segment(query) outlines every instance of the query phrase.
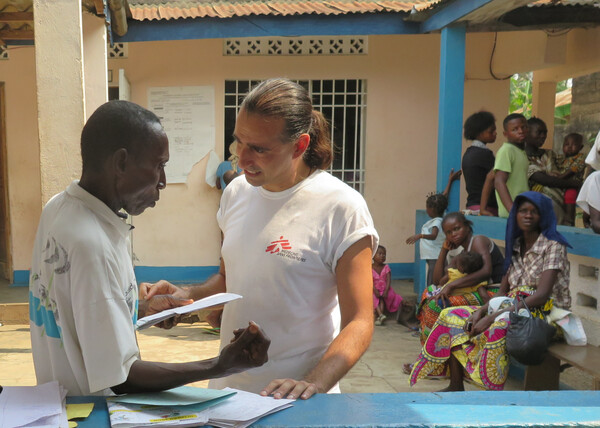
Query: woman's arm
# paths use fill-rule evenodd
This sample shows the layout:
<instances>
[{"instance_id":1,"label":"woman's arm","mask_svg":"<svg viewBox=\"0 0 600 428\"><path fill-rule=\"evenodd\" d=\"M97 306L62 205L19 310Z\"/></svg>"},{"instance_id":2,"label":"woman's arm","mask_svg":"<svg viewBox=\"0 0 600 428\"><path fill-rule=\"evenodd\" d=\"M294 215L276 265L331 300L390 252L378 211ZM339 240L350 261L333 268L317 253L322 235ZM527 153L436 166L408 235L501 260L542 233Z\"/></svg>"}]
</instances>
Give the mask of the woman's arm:
<instances>
[{"instance_id":1,"label":"woman's arm","mask_svg":"<svg viewBox=\"0 0 600 428\"><path fill-rule=\"evenodd\" d=\"M486 281L490 279L492 271L492 262L489 250L490 242L489 238L481 235L473 237L473 240L471 250L480 254L483 259L483 267L477 271L472 273L449 284L446 288L450 288L449 291L465 287L474 286L483 281Z\"/></svg>"},{"instance_id":2,"label":"woman's arm","mask_svg":"<svg viewBox=\"0 0 600 428\"><path fill-rule=\"evenodd\" d=\"M574 179L565 179L557 177L552 176L540 171L537 172L533 173L530 177L531 180L537 183L547 187L551 187L563 189L572 188L581 188L581 181Z\"/></svg>"},{"instance_id":3,"label":"woman's arm","mask_svg":"<svg viewBox=\"0 0 600 428\"><path fill-rule=\"evenodd\" d=\"M453 248L453 244L446 239L443 244L439 255L434 268L432 280L434 285L441 285L440 281L445 274L444 270L446 266L446 257L449 250Z\"/></svg>"},{"instance_id":4,"label":"woman's arm","mask_svg":"<svg viewBox=\"0 0 600 428\"><path fill-rule=\"evenodd\" d=\"M490 197L496 197L493 195L494 187L495 172L492 168L487 175L483 186L480 201L480 215L489 216L494 216L491 212L487 210L488 202Z\"/></svg>"}]
</instances>

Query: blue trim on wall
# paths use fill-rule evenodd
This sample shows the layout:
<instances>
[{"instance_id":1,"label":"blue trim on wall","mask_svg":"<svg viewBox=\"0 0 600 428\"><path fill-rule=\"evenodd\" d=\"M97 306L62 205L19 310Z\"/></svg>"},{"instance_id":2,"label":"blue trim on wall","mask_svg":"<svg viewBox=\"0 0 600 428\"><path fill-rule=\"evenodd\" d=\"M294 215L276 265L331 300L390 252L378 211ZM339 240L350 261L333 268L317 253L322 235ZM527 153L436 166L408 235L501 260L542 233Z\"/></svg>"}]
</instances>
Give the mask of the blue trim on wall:
<instances>
[{"instance_id":1,"label":"blue trim on wall","mask_svg":"<svg viewBox=\"0 0 600 428\"><path fill-rule=\"evenodd\" d=\"M558 231L564 235L573 248L568 248L568 254L572 254L582 256L600 259L600 235L595 233L590 229L585 229L566 226L558 226ZM477 216L467 216L474 224L474 232L477 234L482 234L490 238L504 241L506 228L506 219L497 217Z\"/></svg>"},{"instance_id":2,"label":"blue trim on wall","mask_svg":"<svg viewBox=\"0 0 600 428\"><path fill-rule=\"evenodd\" d=\"M159 280L164 279L176 284L192 284L204 282L211 276L218 272L220 266L190 266L186 267L174 266L164 266L160 267L148 266L135 266L135 273L138 283L143 282L155 282Z\"/></svg>"},{"instance_id":3,"label":"blue trim on wall","mask_svg":"<svg viewBox=\"0 0 600 428\"><path fill-rule=\"evenodd\" d=\"M392 279L412 279L414 276L414 263L388 263L389 267L390 267L392 275Z\"/></svg>"},{"instance_id":4,"label":"blue trim on wall","mask_svg":"<svg viewBox=\"0 0 600 428\"><path fill-rule=\"evenodd\" d=\"M12 287L17 287L28 286L29 284L29 279L30 271L28 270L14 270L13 273L12 283L9 285Z\"/></svg>"},{"instance_id":5,"label":"blue trim on wall","mask_svg":"<svg viewBox=\"0 0 600 428\"><path fill-rule=\"evenodd\" d=\"M396 34L419 34L419 23L407 22L402 19L405 14L386 12L379 13L336 15L253 16L247 17L185 19L150 21L128 21L128 33L121 37L115 35L114 42L123 42L198 39L210 39L244 37L258 37L320 35L373 35Z\"/></svg>"},{"instance_id":6,"label":"blue trim on wall","mask_svg":"<svg viewBox=\"0 0 600 428\"><path fill-rule=\"evenodd\" d=\"M439 100L438 131L437 174L436 188L438 192L442 192L446 185L451 168L456 171L460 169L462 148L462 128L464 89L465 65L465 47L466 31L465 26L445 28L442 31L440 57ZM457 211L459 207L459 187L454 185L449 194L449 211Z\"/></svg>"},{"instance_id":7,"label":"blue trim on wall","mask_svg":"<svg viewBox=\"0 0 600 428\"><path fill-rule=\"evenodd\" d=\"M456 0L442 8L421 24L420 31L423 33L439 30L452 24L461 18L470 13L491 2L493 0Z\"/></svg>"}]
</instances>

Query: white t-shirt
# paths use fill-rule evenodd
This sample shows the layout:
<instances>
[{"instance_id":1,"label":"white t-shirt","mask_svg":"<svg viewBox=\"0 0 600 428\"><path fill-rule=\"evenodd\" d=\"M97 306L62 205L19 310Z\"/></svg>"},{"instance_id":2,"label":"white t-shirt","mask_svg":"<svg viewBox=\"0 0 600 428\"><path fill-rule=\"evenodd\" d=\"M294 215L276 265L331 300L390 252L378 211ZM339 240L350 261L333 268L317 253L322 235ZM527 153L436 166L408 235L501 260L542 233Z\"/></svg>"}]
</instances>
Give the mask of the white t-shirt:
<instances>
[{"instance_id":1,"label":"white t-shirt","mask_svg":"<svg viewBox=\"0 0 600 428\"><path fill-rule=\"evenodd\" d=\"M434 227L438 227L438 234L435 240L421 239L419 240L420 248L420 258L423 260L436 260L438 257L445 239L445 235L442 229L442 217L437 217L429 220L422 226L421 233L424 234L431 234Z\"/></svg>"},{"instance_id":2,"label":"white t-shirt","mask_svg":"<svg viewBox=\"0 0 600 428\"><path fill-rule=\"evenodd\" d=\"M137 285L127 245L130 227L102 202L83 189L75 181L63 192L53 197L47 204L42 213L34 245L29 289L31 340L37 380L39 384L55 380L68 389L68 395L103 395L111 393L108 388L123 383L127 378L131 365L139 356L134 327L137 316Z\"/></svg>"},{"instance_id":3,"label":"white t-shirt","mask_svg":"<svg viewBox=\"0 0 600 428\"><path fill-rule=\"evenodd\" d=\"M269 359L264 366L224 378L212 380L208 387L214 388L231 387L257 393L275 378L302 379L318 362L340 330L340 315L337 294L335 271L338 260L350 246L366 236L372 236L373 251L377 248L378 236L365 201L360 194L338 179L323 171L318 170L292 188L279 192L270 192L260 187L252 187L243 176L233 179L223 194L217 219L224 234L222 253L226 269L227 291L243 295L243 299L226 304L222 319L222 347L226 345L233 330L247 326L249 320L256 321L270 338Z\"/></svg>"},{"instance_id":4,"label":"white t-shirt","mask_svg":"<svg viewBox=\"0 0 600 428\"><path fill-rule=\"evenodd\" d=\"M588 215L590 206L595 209L600 211L600 171L596 171L589 175L582 186L577 198L577 203Z\"/></svg>"}]
</instances>

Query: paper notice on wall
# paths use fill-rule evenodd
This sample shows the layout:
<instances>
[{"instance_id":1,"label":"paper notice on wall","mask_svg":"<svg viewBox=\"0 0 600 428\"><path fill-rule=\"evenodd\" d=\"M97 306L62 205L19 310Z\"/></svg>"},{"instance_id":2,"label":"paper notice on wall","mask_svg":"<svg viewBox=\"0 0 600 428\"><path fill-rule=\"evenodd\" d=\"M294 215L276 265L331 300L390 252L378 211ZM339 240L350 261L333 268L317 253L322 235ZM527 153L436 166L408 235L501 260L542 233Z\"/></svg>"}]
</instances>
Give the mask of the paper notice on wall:
<instances>
[{"instance_id":1,"label":"paper notice on wall","mask_svg":"<svg viewBox=\"0 0 600 428\"><path fill-rule=\"evenodd\" d=\"M154 87L148 89L148 108L156 114L160 119L169 139L170 158L165 170L168 183L185 183L193 165L209 153L215 147L214 88L210 86L191 86L189 87Z\"/></svg>"}]
</instances>

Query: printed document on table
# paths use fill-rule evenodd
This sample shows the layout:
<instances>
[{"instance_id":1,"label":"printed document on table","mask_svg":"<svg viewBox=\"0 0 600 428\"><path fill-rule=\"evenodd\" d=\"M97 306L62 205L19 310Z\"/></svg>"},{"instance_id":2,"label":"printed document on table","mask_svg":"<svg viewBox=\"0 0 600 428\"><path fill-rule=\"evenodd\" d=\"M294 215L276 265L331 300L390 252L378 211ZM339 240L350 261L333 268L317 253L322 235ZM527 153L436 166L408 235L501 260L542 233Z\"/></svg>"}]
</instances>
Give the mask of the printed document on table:
<instances>
[{"instance_id":1,"label":"printed document on table","mask_svg":"<svg viewBox=\"0 0 600 428\"><path fill-rule=\"evenodd\" d=\"M170 309L139 319L136 324L136 329L141 330L156 324L164 320L175 316L192 312L207 308L224 304L228 302L242 298L242 296L234 293L219 293L196 301L192 304Z\"/></svg>"},{"instance_id":2,"label":"printed document on table","mask_svg":"<svg viewBox=\"0 0 600 428\"><path fill-rule=\"evenodd\" d=\"M68 428L64 400L66 393L55 380L38 386L26 386L4 387L0 396L0 427L7 428L13 428L27 426Z\"/></svg>"},{"instance_id":3,"label":"printed document on table","mask_svg":"<svg viewBox=\"0 0 600 428\"><path fill-rule=\"evenodd\" d=\"M223 391L237 392L232 398L206 410L202 413L208 416L208 424L220 427L228 427L243 428L248 426L264 416L271 414L290 407L295 400L289 399L275 399L272 397L265 397L258 394L248 392L231 388L224 388Z\"/></svg>"}]
</instances>

